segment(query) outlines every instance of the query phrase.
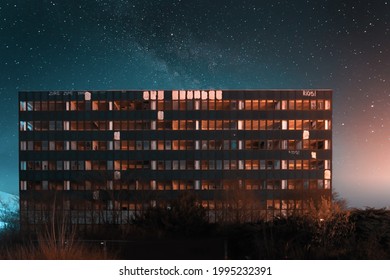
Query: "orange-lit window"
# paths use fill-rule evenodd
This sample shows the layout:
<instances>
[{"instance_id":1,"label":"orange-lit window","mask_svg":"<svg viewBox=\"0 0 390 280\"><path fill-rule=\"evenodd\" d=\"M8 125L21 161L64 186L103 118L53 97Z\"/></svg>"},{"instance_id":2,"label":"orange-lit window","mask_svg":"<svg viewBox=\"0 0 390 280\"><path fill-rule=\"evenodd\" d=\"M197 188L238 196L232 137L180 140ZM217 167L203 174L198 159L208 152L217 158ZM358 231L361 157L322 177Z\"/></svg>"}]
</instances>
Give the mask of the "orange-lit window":
<instances>
[{"instance_id":1,"label":"orange-lit window","mask_svg":"<svg viewBox=\"0 0 390 280\"><path fill-rule=\"evenodd\" d=\"M173 140L172 143L172 150L179 150L179 140Z\"/></svg>"},{"instance_id":2,"label":"orange-lit window","mask_svg":"<svg viewBox=\"0 0 390 280\"><path fill-rule=\"evenodd\" d=\"M245 100L245 109L248 110L252 110L252 100Z\"/></svg>"},{"instance_id":3,"label":"orange-lit window","mask_svg":"<svg viewBox=\"0 0 390 280\"><path fill-rule=\"evenodd\" d=\"M206 100L202 100L201 103L201 109L204 110L208 110L208 101Z\"/></svg>"},{"instance_id":4,"label":"orange-lit window","mask_svg":"<svg viewBox=\"0 0 390 280\"><path fill-rule=\"evenodd\" d=\"M215 110L216 108L216 101L214 100L209 100L209 110Z\"/></svg>"},{"instance_id":5,"label":"orange-lit window","mask_svg":"<svg viewBox=\"0 0 390 280\"><path fill-rule=\"evenodd\" d=\"M231 108L230 104L230 100L223 100L223 110L230 110Z\"/></svg>"},{"instance_id":6,"label":"orange-lit window","mask_svg":"<svg viewBox=\"0 0 390 280\"><path fill-rule=\"evenodd\" d=\"M201 123L201 129L204 130L208 130L208 121L206 120L202 120Z\"/></svg>"},{"instance_id":7,"label":"orange-lit window","mask_svg":"<svg viewBox=\"0 0 390 280\"><path fill-rule=\"evenodd\" d=\"M274 110L276 106L277 102L278 101L272 100L267 100L267 110Z\"/></svg>"},{"instance_id":8,"label":"orange-lit window","mask_svg":"<svg viewBox=\"0 0 390 280\"><path fill-rule=\"evenodd\" d=\"M302 120L296 120L296 122L295 129L298 130L302 130Z\"/></svg>"},{"instance_id":9,"label":"orange-lit window","mask_svg":"<svg viewBox=\"0 0 390 280\"><path fill-rule=\"evenodd\" d=\"M295 130L295 121L293 120L289 120L288 122L288 126L289 130Z\"/></svg>"},{"instance_id":10,"label":"orange-lit window","mask_svg":"<svg viewBox=\"0 0 390 280\"><path fill-rule=\"evenodd\" d=\"M295 110L295 101L293 100L288 100L288 109L291 110Z\"/></svg>"},{"instance_id":11,"label":"orange-lit window","mask_svg":"<svg viewBox=\"0 0 390 280\"><path fill-rule=\"evenodd\" d=\"M217 120L216 123L216 130L222 130L223 126L223 124L222 120Z\"/></svg>"},{"instance_id":12,"label":"orange-lit window","mask_svg":"<svg viewBox=\"0 0 390 280\"><path fill-rule=\"evenodd\" d=\"M179 101L179 110L186 110L186 101Z\"/></svg>"},{"instance_id":13,"label":"orange-lit window","mask_svg":"<svg viewBox=\"0 0 390 280\"><path fill-rule=\"evenodd\" d=\"M310 129L311 128L310 121L311 120L303 120L303 129L306 130Z\"/></svg>"},{"instance_id":14,"label":"orange-lit window","mask_svg":"<svg viewBox=\"0 0 390 280\"><path fill-rule=\"evenodd\" d=\"M265 130L266 128L266 121L264 120L260 120L260 130Z\"/></svg>"},{"instance_id":15,"label":"orange-lit window","mask_svg":"<svg viewBox=\"0 0 390 280\"><path fill-rule=\"evenodd\" d=\"M302 110L303 106L303 104L302 100L296 100L296 105L295 103L296 108L294 109L298 110Z\"/></svg>"},{"instance_id":16,"label":"orange-lit window","mask_svg":"<svg viewBox=\"0 0 390 280\"><path fill-rule=\"evenodd\" d=\"M179 130L186 130L186 121L184 120L180 120L179 123Z\"/></svg>"},{"instance_id":17,"label":"orange-lit window","mask_svg":"<svg viewBox=\"0 0 390 280\"><path fill-rule=\"evenodd\" d=\"M310 100L303 100L303 110L310 110L311 109L310 104Z\"/></svg>"},{"instance_id":18,"label":"orange-lit window","mask_svg":"<svg viewBox=\"0 0 390 280\"><path fill-rule=\"evenodd\" d=\"M211 130L215 130L216 128L216 121L214 120L209 120L208 123L208 129Z\"/></svg>"},{"instance_id":19,"label":"orange-lit window","mask_svg":"<svg viewBox=\"0 0 390 280\"><path fill-rule=\"evenodd\" d=\"M186 150L186 140L180 140L179 143L179 150Z\"/></svg>"},{"instance_id":20,"label":"orange-lit window","mask_svg":"<svg viewBox=\"0 0 390 280\"><path fill-rule=\"evenodd\" d=\"M259 102L260 106L260 110L266 110L267 108L267 100L260 100Z\"/></svg>"},{"instance_id":21,"label":"orange-lit window","mask_svg":"<svg viewBox=\"0 0 390 280\"><path fill-rule=\"evenodd\" d=\"M273 130L273 122L274 124L273 120L267 120L267 128L265 129L269 130Z\"/></svg>"},{"instance_id":22,"label":"orange-lit window","mask_svg":"<svg viewBox=\"0 0 390 280\"><path fill-rule=\"evenodd\" d=\"M158 102L157 100L157 109L160 110L164 110L164 101L159 100Z\"/></svg>"},{"instance_id":23,"label":"orange-lit window","mask_svg":"<svg viewBox=\"0 0 390 280\"><path fill-rule=\"evenodd\" d=\"M251 130L251 120L245 120L245 130Z\"/></svg>"},{"instance_id":24,"label":"orange-lit window","mask_svg":"<svg viewBox=\"0 0 390 280\"><path fill-rule=\"evenodd\" d=\"M215 107L216 105L215 110L223 110L223 104L222 100L215 100L217 101L213 101L215 102Z\"/></svg>"}]
</instances>

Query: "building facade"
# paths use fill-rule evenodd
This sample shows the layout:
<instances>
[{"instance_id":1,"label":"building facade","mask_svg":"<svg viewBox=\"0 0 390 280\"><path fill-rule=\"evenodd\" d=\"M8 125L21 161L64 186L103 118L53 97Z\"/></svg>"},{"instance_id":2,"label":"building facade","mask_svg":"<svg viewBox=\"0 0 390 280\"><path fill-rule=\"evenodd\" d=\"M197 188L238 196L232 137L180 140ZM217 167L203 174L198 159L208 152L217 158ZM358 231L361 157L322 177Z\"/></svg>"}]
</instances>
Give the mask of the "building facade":
<instances>
[{"instance_id":1,"label":"building facade","mask_svg":"<svg viewBox=\"0 0 390 280\"><path fill-rule=\"evenodd\" d=\"M38 224L45 221L47 210L55 208L67 214L73 224L88 225L107 223L120 224L129 223L138 212L157 205L169 206L169 201L184 192L193 193L201 205L206 208L210 222L229 220L233 216L243 221L256 221L308 210L312 202L320 197L330 198L332 186L332 90L147 90L143 91L67 91L19 92L19 142L20 205L22 226Z\"/></svg>"}]
</instances>

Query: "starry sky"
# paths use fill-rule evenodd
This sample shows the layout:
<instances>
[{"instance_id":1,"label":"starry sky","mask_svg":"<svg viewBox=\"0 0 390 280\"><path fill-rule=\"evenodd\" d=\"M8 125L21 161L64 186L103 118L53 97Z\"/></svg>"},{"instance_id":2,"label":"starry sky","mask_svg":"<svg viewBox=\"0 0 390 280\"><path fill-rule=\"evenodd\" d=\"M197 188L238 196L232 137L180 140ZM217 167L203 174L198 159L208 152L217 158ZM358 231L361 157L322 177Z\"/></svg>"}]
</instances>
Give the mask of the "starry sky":
<instances>
[{"instance_id":1,"label":"starry sky","mask_svg":"<svg viewBox=\"0 0 390 280\"><path fill-rule=\"evenodd\" d=\"M17 95L19 90L148 89L189 89L200 88L237 89L330 88L334 90L333 139L333 188L354 207L383 207L390 205L390 0L280 0L178 0L174 1L100 0L69 1L53 0L0 0L0 191L18 194L18 154Z\"/></svg>"}]
</instances>

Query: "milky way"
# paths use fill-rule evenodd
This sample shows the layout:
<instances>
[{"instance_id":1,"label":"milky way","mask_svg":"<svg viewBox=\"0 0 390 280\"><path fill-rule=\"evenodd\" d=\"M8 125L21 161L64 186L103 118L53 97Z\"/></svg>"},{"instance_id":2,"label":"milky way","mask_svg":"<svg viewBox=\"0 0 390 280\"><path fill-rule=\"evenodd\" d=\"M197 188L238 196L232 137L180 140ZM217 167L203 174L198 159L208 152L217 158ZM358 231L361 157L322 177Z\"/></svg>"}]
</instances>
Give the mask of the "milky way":
<instances>
[{"instance_id":1,"label":"milky way","mask_svg":"<svg viewBox=\"0 0 390 280\"><path fill-rule=\"evenodd\" d=\"M288 1L262 0L166 1L49 1L3 0L0 4L0 126L1 130L0 139L0 190L18 193L17 138L17 90L90 89L147 89L214 88L228 89L273 88L330 88L334 90L334 147L333 188L349 201L350 206L362 207L366 206L381 207L390 205L390 29L390 2L380 0L358 1Z\"/></svg>"}]
</instances>

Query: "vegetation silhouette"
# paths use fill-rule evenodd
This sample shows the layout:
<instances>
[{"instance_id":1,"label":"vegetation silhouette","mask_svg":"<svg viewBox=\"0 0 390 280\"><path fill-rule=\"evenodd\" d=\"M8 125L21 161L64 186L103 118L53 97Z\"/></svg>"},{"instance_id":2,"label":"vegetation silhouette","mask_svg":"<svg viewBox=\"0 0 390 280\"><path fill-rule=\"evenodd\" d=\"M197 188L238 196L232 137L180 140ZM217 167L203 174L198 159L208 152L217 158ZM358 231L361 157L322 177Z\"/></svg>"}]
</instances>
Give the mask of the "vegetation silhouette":
<instances>
[{"instance_id":1,"label":"vegetation silhouette","mask_svg":"<svg viewBox=\"0 0 390 280\"><path fill-rule=\"evenodd\" d=\"M149 208L131 220L125 225L105 225L91 229L91 231L82 231L70 222L66 214L58 210L54 201L49 208L42 225L33 232L19 231L15 217L9 219L8 228L3 229L0 234L0 259L224 259L390 259L390 211L385 209L348 209L346 201L334 193L332 202L325 198L308 202L311 210L304 213L280 216L270 220L262 220L252 223L243 222L246 209L238 208L246 203L236 204L236 208L223 212L224 218L220 223L210 224L207 219L207 213L193 192L183 192L181 195L165 204L157 205Z\"/></svg>"}]
</instances>

